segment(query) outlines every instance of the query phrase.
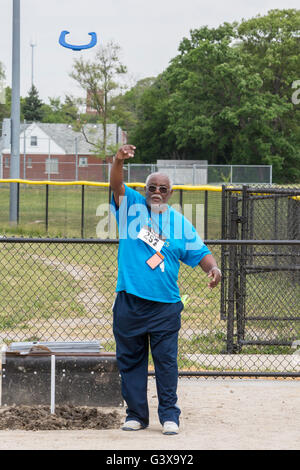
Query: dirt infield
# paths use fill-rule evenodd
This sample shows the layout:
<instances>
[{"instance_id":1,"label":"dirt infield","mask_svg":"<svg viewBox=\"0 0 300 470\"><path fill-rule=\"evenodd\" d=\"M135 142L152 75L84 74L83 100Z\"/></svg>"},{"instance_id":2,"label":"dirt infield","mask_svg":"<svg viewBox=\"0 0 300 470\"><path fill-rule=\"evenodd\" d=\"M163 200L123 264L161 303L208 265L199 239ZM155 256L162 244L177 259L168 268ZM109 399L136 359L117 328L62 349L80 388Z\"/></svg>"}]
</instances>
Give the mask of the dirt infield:
<instances>
[{"instance_id":1,"label":"dirt infield","mask_svg":"<svg viewBox=\"0 0 300 470\"><path fill-rule=\"evenodd\" d=\"M49 413L49 406L42 405L36 406L29 406L24 405L20 406L12 406L0 408L0 430L23 430L27 431L56 430L72 430L95 429L101 430L104 429L118 429L122 422L121 417L118 411L107 412L95 407L80 407L65 405L57 406L53 414Z\"/></svg>"},{"instance_id":2,"label":"dirt infield","mask_svg":"<svg viewBox=\"0 0 300 470\"><path fill-rule=\"evenodd\" d=\"M137 450L210 450L233 449L272 449L289 450L300 449L300 380L208 379L180 379L178 390L179 404L182 410L180 434L173 436L163 436L157 414L157 397L154 379L149 379L148 390L151 420L149 428L135 432L125 432L118 429L30 431L14 430L0 431L0 450L19 449L46 449ZM125 408L112 409L104 408L103 412L117 411L122 418L125 414Z\"/></svg>"}]
</instances>

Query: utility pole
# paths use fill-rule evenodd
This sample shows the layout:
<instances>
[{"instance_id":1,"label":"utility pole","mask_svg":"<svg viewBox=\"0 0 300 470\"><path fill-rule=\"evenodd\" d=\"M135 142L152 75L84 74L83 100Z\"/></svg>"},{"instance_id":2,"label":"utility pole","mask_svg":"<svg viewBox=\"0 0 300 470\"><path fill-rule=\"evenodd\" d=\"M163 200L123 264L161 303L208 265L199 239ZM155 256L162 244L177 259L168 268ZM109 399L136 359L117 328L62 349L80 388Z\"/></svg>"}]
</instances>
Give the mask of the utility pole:
<instances>
[{"instance_id":1,"label":"utility pole","mask_svg":"<svg viewBox=\"0 0 300 470\"><path fill-rule=\"evenodd\" d=\"M34 83L34 47L36 47L36 44L32 39L30 45L32 49L31 60L31 88L33 87Z\"/></svg>"},{"instance_id":2,"label":"utility pole","mask_svg":"<svg viewBox=\"0 0 300 470\"><path fill-rule=\"evenodd\" d=\"M75 180L78 181L78 139L79 138L75 137Z\"/></svg>"},{"instance_id":3,"label":"utility pole","mask_svg":"<svg viewBox=\"0 0 300 470\"><path fill-rule=\"evenodd\" d=\"M12 92L11 115L11 151L10 174L10 179L18 179L20 176L20 0L13 0L13 34L12 57ZM10 224L17 224L18 218L18 183L10 183Z\"/></svg>"}]
</instances>

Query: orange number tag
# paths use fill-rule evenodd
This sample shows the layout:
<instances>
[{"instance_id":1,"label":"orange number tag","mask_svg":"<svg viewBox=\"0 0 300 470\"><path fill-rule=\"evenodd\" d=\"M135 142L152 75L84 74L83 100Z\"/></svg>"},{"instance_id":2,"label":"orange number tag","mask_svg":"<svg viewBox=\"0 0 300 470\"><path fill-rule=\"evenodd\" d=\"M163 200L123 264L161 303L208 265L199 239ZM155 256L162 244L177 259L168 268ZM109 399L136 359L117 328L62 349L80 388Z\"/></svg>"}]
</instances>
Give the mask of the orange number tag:
<instances>
[{"instance_id":1,"label":"orange number tag","mask_svg":"<svg viewBox=\"0 0 300 470\"><path fill-rule=\"evenodd\" d=\"M157 266L158 266L164 261L164 257L161 253L157 252L154 255L149 258L146 262L150 268L154 270Z\"/></svg>"}]
</instances>

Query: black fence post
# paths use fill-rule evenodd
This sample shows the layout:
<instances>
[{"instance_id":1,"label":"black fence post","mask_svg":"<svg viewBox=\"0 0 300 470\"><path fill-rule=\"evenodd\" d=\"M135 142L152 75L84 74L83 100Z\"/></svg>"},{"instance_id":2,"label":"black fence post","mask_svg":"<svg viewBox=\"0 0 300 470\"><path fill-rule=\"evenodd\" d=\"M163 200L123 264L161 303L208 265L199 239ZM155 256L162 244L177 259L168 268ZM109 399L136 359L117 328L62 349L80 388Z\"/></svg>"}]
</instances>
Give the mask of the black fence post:
<instances>
[{"instance_id":1,"label":"black fence post","mask_svg":"<svg viewBox=\"0 0 300 470\"><path fill-rule=\"evenodd\" d=\"M17 225L19 225L19 216L20 200L20 184L18 181L17 186Z\"/></svg>"},{"instance_id":2,"label":"black fence post","mask_svg":"<svg viewBox=\"0 0 300 470\"><path fill-rule=\"evenodd\" d=\"M275 194L274 199L274 238L276 241L279 237L278 236L278 198ZM278 265L278 258L277 254L278 248L276 245L274 248L275 255L274 259L274 263L277 268Z\"/></svg>"},{"instance_id":3,"label":"black fence post","mask_svg":"<svg viewBox=\"0 0 300 470\"><path fill-rule=\"evenodd\" d=\"M237 257L237 249L235 245L231 245L229 248L229 268L228 291L228 302L227 325L227 348L226 350L229 355L236 352L234 341L234 328L236 291L237 265L236 267ZM234 241L237 237L237 229L238 207L238 201L236 196L231 192L230 195L230 202L229 206L230 212L230 229L229 238Z\"/></svg>"},{"instance_id":4,"label":"black fence post","mask_svg":"<svg viewBox=\"0 0 300 470\"><path fill-rule=\"evenodd\" d=\"M179 202L181 209L182 214L183 212L183 191L181 188L179 191Z\"/></svg>"},{"instance_id":5,"label":"black fence post","mask_svg":"<svg viewBox=\"0 0 300 470\"><path fill-rule=\"evenodd\" d=\"M109 237L110 239L111 227L111 201L112 193L111 186L109 183L108 200L108 231Z\"/></svg>"},{"instance_id":6,"label":"black fence post","mask_svg":"<svg viewBox=\"0 0 300 470\"><path fill-rule=\"evenodd\" d=\"M221 284L220 309L220 316L221 320L226 320L226 304L225 287L227 280L227 272L225 272L226 266L226 257L228 249L225 245L221 245L221 269L222 273ZM222 193L221 198L222 196L221 217L222 217L221 222L221 239L227 239L225 216L226 218L226 189L225 185L222 185Z\"/></svg>"},{"instance_id":7,"label":"black fence post","mask_svg":"<svg viewBox=\"0 0 300 470\"><path fill-rule=\"evenodd\" d=\"M46 231L48 234L48 222L49 206L49 186L50 185L46 184L46 196L45 219L45 225Z\"/></svg>"},{"instance_id":8,"label":"black fence post","mask_svg":"<svg viewBox=\"0 0 300 470\"><path fill-rule=\"evenodd\" d=\"M205 190L205 194L204 209L204 239L207 240L208 238L208 192L209 191Z\"/></svg>"},{"instance_id":9,"label":"black fence post","mask_svg":"<svg viewBox=\"0 0 300 470\"><path fill-rule=\"evenodd\" d=\"M84 184L82 184L81 199L81 238L84 238L84 212L85 194L85 188Z\"/></svg>"},{"instance_id":10,"label":"black fence post","mask_svg":"<svg viewBox=\"0 0 300 470\"><path fill-rule=\"evenodd\" d=\"M239 279L236 280L236 307L237 329L237 340L238 348L240 348L241 341L245 340L244 339L245 333L245 306L246 284L246 268L248 247L245 245L241 245L239 248L240 253L238 267L238 273ZM248 222L248 187L245 185L243 185L242 194L242 215L238 220L241 224L241 240L247 240Z\"/></svg>"}]
</instances>

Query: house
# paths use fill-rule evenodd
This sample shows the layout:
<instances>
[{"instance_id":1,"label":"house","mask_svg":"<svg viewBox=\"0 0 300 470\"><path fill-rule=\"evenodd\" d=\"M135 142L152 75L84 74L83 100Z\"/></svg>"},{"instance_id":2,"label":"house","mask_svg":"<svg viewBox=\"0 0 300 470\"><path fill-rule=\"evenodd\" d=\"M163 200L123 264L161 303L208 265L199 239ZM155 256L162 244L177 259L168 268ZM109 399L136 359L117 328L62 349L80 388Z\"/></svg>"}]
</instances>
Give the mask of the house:
<instances>
[{"instance_id":1,"label":"house","mask_svg":"<svg viewBox=\"0 0 300 470\"><path fill-rule=\"evenodd\" d=\"M107 181L107 165L102 165L110 159L103 160L97 157L95 147L87 141L81 132L74 131L71 125L34 122L30 124L21 124L20 129L20 179L41 180L73 181L78 180ZM107 147L114 145L124 145L127 141L126 133L115 124L107 124ZM0 178L10 178L10 168L11 148L4 145L1 152L1 144L0 151L2 155L0 162ZM85 129L86 135L89 142L101 142L103 131L101 124L86 124Z\"/></svg>"}]
</instances>

